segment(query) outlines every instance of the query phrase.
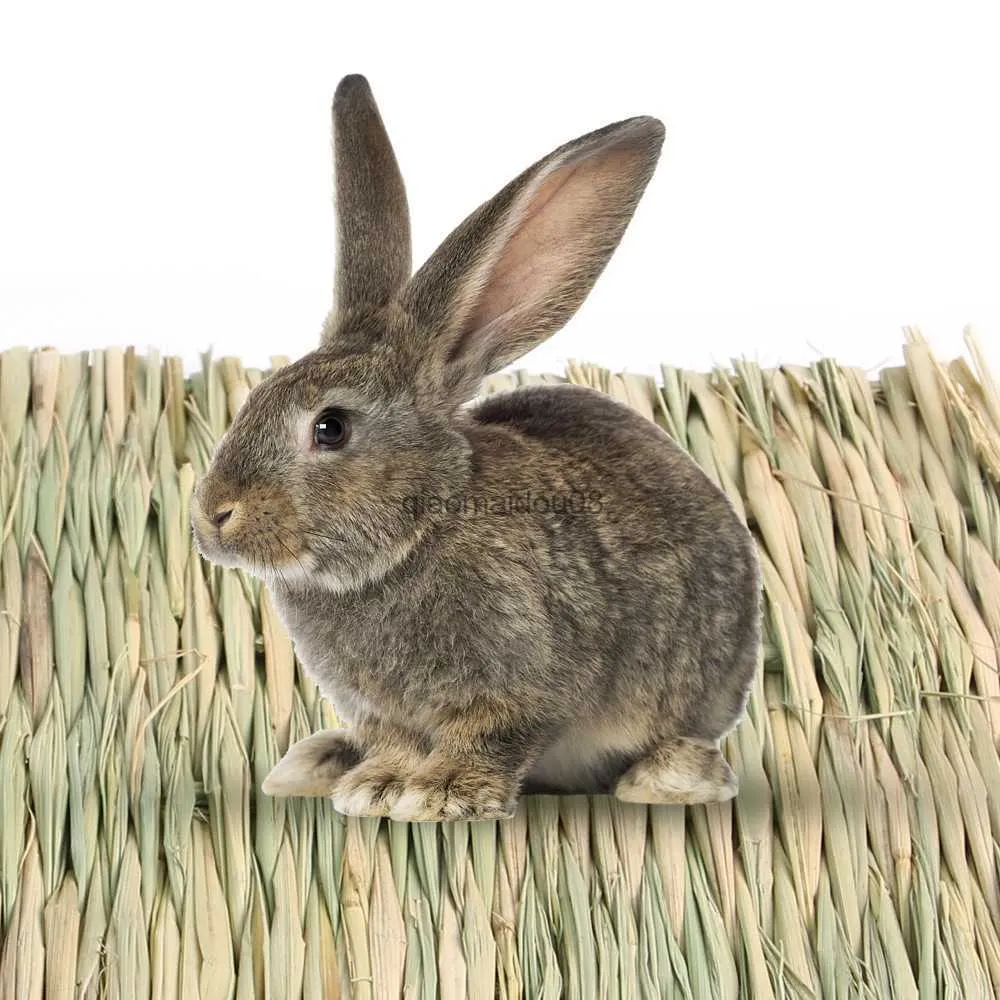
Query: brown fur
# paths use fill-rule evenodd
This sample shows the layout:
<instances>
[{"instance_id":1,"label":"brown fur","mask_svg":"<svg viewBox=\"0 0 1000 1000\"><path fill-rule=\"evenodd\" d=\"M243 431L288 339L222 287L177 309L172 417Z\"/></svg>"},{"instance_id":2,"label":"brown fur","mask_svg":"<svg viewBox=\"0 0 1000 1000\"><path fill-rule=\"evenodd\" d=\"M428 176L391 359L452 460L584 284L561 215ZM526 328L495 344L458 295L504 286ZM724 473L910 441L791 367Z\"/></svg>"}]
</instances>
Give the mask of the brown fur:
<instances>
[{"instance_id":1,"label":"brown fur","mask_svg":"<svg viewBox=\"0 0 1000 1000\"><path fill-rule=\"evenodd\" d=\"M734 794L736 781L717 748L742 713L759 653L759 576L753 540L722 493L658 427L605 395L577 386L532 387L465 406L486 374L501 368L559 329L579 307L617 245L657 162L663 132L654 118L631 119L568 143L544 158L470 215L411 279L403 186L369 90L361 78L347 78L334 102L340 224L337 295L320 350L278 371L254 389L216 450L211 468L196 490L192 523L206 558L248 568L265 579L302 662L351 729L316 734L291 749L264 785L273 794L328 794L341 811L418 821L509 816L523 791L609 792L640 801L710 801ZM349 413L353 435L339 452L311 448L311 424L331 405ZM214 520L223 509L233 513L220 528Z\"/></svg>"}]
</instances>

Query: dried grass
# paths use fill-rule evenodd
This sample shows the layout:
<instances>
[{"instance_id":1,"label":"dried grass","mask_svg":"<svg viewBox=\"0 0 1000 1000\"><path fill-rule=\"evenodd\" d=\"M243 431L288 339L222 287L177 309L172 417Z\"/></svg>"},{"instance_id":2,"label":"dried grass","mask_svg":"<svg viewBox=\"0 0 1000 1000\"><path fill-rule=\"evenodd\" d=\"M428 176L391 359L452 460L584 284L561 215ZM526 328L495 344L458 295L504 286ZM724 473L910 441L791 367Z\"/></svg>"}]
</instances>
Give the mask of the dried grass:
<instances>
[{"instance_id":1,"label":"dried grass","mask_svg":"<svg viewBox=\"0 0 1000 1000\"><path fill-rule=\"evenodd\" d=\"M173 1000L485 997L883 998L997 996L1000 982L1000 398L977 341L968 335L971 362L938 363L917 331L908 330L904 367L881 372L877 382L830 362L766 372L747 362L704 375L663 367L661 382L572 363L566 377L610 393L657 422L697 459L751 524L760 544L766 597L763 663L743 722L726 743L742 782L739 799L711 808L647 808L599 798L529 799L509 823L436 826L341 818L324 802L264 798L259 782L292 741L337 720L302 673L267 595L252 579L205 565L193 550L188 529L188 497L218 435L262 375L232 359L210 362L185 382L179 360L112 349L84 356L8 349L0 362L0 997L29 1000L80 997ZM491 379L489 391L561 378L520 374Z\"/></svg>"}]
</instances>

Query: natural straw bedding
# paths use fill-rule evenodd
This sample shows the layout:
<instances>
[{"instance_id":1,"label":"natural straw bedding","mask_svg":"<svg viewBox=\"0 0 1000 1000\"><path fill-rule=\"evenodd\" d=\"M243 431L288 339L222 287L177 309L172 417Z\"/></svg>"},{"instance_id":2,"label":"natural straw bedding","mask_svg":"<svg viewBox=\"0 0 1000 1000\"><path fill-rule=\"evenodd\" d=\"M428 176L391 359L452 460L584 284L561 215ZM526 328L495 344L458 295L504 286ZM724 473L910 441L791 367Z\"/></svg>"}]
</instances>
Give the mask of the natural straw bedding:
<instances>
[{"instance_id":1,"label":"natural straw bedding","mask_svg":"<svg viewBox=\"0 0 1000 1000\"><path fill-rule=\"evenodd\" d=\"M1000 989L1000 395L971 337L968 361L939 364L916 332L908 332L905 367L870 375L829 362L766 372L746 362L705 375L664 368L658 381L571 364L566 376L621 397L666 428L730 494L760 543L766 595L764 659L745 719L725 747L742 785L734 803L693 809L630 806L605 798L528 798L512 822L434 826L341 818L325 800L274 800L260 794L259 784L289 743L336 720L301 672L265 592L248 576L207 566L191 548L188 497L216 439L260 373L223 358L186 380L178 359L108 349L83 356L13 349L0 354L0 993L3 1000L397 997L873 997L995 997ZM534 379L520 375L492 378L491 391Z\"/></svg>"}]
</instances>

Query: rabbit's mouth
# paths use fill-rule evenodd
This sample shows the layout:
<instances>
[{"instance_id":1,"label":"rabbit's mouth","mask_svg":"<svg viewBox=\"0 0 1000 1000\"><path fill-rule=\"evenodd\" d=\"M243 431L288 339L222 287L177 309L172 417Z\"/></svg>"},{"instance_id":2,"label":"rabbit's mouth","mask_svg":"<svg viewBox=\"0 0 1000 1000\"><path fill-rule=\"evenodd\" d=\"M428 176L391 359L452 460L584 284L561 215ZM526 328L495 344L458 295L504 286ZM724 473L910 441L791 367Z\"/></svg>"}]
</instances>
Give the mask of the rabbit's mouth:
<instances>
[{"instance_id":1,"label":"rabbit's mouth","mask_svg":"<svg viewBox=\"0 0 1000 1000\"><path fill-rule=\"evenodd\" d=\"M266 581L276 577L288 581L304 577L313 568L314 556L304 548L290 498L270 496L264 499L250 495L240 500L227 499L219 500L218 496L230 497L230 492L221 493L210 483L208 488L201 483L191 498L191 524L197 548L206 561L228 568L241 569Z\"/></svg>"}]
</instances>

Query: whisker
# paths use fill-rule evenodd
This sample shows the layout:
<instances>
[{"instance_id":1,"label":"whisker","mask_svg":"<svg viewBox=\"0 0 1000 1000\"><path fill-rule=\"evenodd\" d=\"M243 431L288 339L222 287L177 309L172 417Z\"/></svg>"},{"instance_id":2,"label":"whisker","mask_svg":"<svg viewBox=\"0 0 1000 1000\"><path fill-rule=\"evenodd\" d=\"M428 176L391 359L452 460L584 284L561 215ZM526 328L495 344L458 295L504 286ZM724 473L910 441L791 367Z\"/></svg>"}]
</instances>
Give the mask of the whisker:
<instances>
[{"instance_id":1,"label":"whisker","mask_svg":"<svg viewBox=\"0 0 1000 1000\"><path fill-rule=\"evenodd\" d=\"M288 553L298 566L304 577L307 576L307 571L298 556L290 546L277 534L274 534L275 539ZM277 571L281 577L283 584L285 583L284 577L281 571L280 567L276 567Z\"/></svg>"}]
</instances>

